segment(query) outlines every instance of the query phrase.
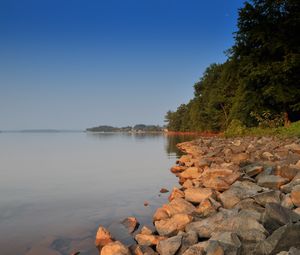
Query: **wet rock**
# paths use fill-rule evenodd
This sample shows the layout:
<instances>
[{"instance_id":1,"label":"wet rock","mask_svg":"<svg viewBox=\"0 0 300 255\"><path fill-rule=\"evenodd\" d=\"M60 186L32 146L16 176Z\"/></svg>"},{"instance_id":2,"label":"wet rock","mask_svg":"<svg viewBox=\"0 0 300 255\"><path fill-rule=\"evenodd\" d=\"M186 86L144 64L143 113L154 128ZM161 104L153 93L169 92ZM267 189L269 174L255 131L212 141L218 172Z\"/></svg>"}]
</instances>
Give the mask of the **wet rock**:
<instances>
[{"instance_id":1,"label":"wet rock","mask_svg":"<svg viewBox=\"0 0 300 255\"><path fill-rule=\"evenodd\" d=\"M262 218L263 224L266 229L271 233L275 230L284 225L295 222L299 220L300 220L300 217L297 215L291 210L287 208L283 207L279 204L275 203L268 203L270 204L266 204L266 208Z\"/></svg>"},{"instance_id":2,"label":"wet rock","mask_svg":"<svg viewBox=\"0 0 300 255\"><path fill-rule=\"evenodd\" d=\"M258 178L257 184L260 186L272 189L279 189L280 187L281 186L285 184L289 181L289 179L281 177L282 176L270 175L266 175L264 176L260 176L262 177Z\"/></svg>"},{"instance_id":3,"label":"wet rock","mask_svg":"<svg viewBox=\"0 0 300 255\"><path fill-rule=\"evenodd\" d=\"M180 230L184 230L185 226L192 221L193 217L189 216L191 215L183 214L177 214L166 220L155 221L155 227L160 236L171 236L177 234Z\"/></svg>"},{"instance_id":4,"label":"wet rock","mask_svg":"<svg viewBox=\"0 0 300 255\"><path fill-rule=\"evenodd\" d=\"M271 191L267 191L260 193L259 193L251 197L257 202L257 203L263 206L264 206L268 203L279 203L281 202L280 197L280 191L276 190L269 190Z\"/></svg>"},{"instance_id":5,"label":"wet rock","mask_svg":"<svg viewBox=\"0 0 300 255\"><path fill-rule=\"evenodd\" d=\"M300 223L296 223L298 224L288 224L281 227L276 230L265 240L259 243L256 248L255 253L256 254L258 255L275 254L279 253L281 251L288 251L291 247L300 248Z\"/></svg>"},{"instance_id":6,"label":"wet rock","mask_svg":"<svg viewBox=\"0 0 300 255\"><path fill-rule=\"evenodd\" d=\"M176 187L174 187L169 197L168 198L169 201L171 201L176 198L184 198L184 192Z\"/></svg>"},{"instance_id":7,"label":"wet rock","mask_svg":"<svg viewBox=\"0 0 300 255\"><path fill-rule=\"evenodd\" d=\"M211 188L219 191L223 191L228 189L232 183L236 181L240 176L240 174L229 169L225 169L218 168L214 169L208 169L204 171L201 177L203 185L208 188Z\"/></svg>"},{"instance_id":8,"label":"wet rock","mask_svg":"<svg viewBox=\"0 0 300 255\"><path fill-rule=\"evenodd\" d=\"M214 195L212 189L208 188L189 188L184 191L185 197L186 200L193 203L202 203L200 202Z\"/></svg>"},{"instance_id":9,"label":"wet rock","mask_svg":"<svg viewBox=\"0 0 300 255\"><path fill-rule=\"evenodd\" d=\"M184 199L180 198L174 198L170 203L163 206L163 207L170 217L176 214L192 214L196 209L194 205Z\"/></svg>"},{"instance_id":10,"label":"wet rock","mask_svg":"<svg viewBox=\"0 0 300 255\"><path fill-rule=\"evenodd\" d=\"M177 234L182 236L182 237L180 249L177 251L176 255L181 255L190 247L198 242L198 236L196 232L192 231L186 233L184 232L180 232Z\"/></svg>"},{"instance_id":11,"label":"wet rock","mask_svg":"<svg viewBox=\"0 0 300 255\"><path fill-rule=\"evenodd\" d=\"M98 229L96 236L95 245L100 249L104 246L114 241L109 231L105 228L101 226Z\"/></svg>"},{"instance_id":12,"label":"wet rock","mask_svg":"<svg viewBox=\"0 0 300 255\"><path fill-rule=\"evenodd\" d=\"M300 185L297 185L293 187L290 195L291 197L291 199L293 203L296 207L300 207Z\"/></svg>"},{"instance_id":13,"label":"wet rock","mask_svg":"<svg viewBox=\"0 0 300 255\"><path fill-rule=\"evenodd\" d=\"M157 250L160 255L174 255L179 249L181 245L182 237L183 236L179 235L177 236L176 236L169 238L165 240L160 241L157 246Z\"/></svg>"},{"instance_id":14,"label":"wet rock","mask_svg":"<svg viewBox=\"0 0 300 255\"><path fill-rule=\"evenodd\" d=\"M133 233L139 226L139 223L135 217L128 217L122 221L122 223L127 229L129 233Z\"/></svg>"},{"instance_id":15,"label":"wet rock","mask_svg":"<svg viewBox=\"0 0 300 255\"><path fill-rule=\"evenodd\" d=\"M159 241L163 239L164 238L156 235L148 234L137 234L135 237L135 239L139 245L144 246L152 246L157 245Z\"/></svg>"},{"instance_id":16,"label":"wet rock","mask_svg":"<svg viewBox=\"0 0 300 255\"><path fill-rule=\"evenodd\" d=\"M120 242L119 241L115 241L105 245L102 249L100 253L100 255L130 255L130 253L129 249Z\"/></svg>"},{"instance_id":17,"label":"wet rock","mask_svg":"<svg viewBox=\"0 0 300 255\"><path fill-rule=\"evenodd\" d=\"M224 207L228 209L233 207L234 206L242 200L257 194L257 193L262 191L262 188L260 187L254 183L247 181L239 182L241 181L236 181L231 187L220 195L219 198L222 203Z\"/></svg>"},{"instance_id":18,"label":"wet rock","mask_svg":"<svg viewBox=\"0 0 300 255\"><path fill-rule=\"evenodd\" d=\"M160 191L160 193L168 193L169 191L169 190L165 188L161 188Z\"/></svg>"}]
</instances>

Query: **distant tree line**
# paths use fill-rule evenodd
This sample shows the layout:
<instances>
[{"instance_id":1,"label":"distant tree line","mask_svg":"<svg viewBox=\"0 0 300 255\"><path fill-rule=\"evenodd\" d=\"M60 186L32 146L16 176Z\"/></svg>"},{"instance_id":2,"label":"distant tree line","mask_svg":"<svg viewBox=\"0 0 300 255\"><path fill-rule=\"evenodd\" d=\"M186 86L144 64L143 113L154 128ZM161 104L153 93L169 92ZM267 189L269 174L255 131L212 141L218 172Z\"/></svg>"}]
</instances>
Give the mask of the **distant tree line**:
<instances>
[{"instance_id":1,"label":"distant tree line","mask_svg":"<svg viewBox=\"0 0 300 255\"><path fill-rule=\"evenodd\" d=\"M296 121L300 119L300 1L296 0L254 0L246 3L239 9L238 30L234 35L235 43L226 53L228 57L227 62L220 64L213 64L208 67L199 81L194 84L194 97L186 104L181 104L175 112L170 111L166 114L165 119L168 129L174 131L219 131L226 130L233 121L249 127L257 126L262 124L278 126L283 125L289 125L290 121Z\"/></svg>"},{"instance_id":2,"label":"distant tree line","mask_svg":"<svg viewBox=\"0 0 300 255\"><path fill-rule=\"evenodd\" d=\"M163 127L156 125L150 125L138 124L134 126L118 127L116 127L104 125L96 127L94 127L86 129L87 131L94 132L161 132L163 131Z\"/></svg>"}]
</instances>

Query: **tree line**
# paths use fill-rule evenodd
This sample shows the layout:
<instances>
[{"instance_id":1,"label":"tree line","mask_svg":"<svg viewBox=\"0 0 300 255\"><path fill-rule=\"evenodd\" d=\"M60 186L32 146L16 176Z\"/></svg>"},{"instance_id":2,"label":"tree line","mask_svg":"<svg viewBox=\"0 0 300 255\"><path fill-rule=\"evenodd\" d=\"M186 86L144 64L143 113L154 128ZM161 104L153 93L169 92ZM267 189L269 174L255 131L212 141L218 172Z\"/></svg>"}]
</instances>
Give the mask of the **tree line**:
<instances>
[{"instance_id":1,"label":"tree line","mask_svg":"<svg viewBox=\"0 0 300 255\"><path fill-rule=\"evenodd\" d=\"M289 124L300 119L300 0L253 0L245 3L238 13L237 32L234 33L234 45L226 52L227 60L220 64L211 64L205 71L199 81L194 84L194 97L186 104L180 105L176 111L168 111L165 117L168 129L172 131L222 131L227 129L231 123L236 123L249 127L261 126L266 127L275 127Z\"/></svg>"}]
</instances>

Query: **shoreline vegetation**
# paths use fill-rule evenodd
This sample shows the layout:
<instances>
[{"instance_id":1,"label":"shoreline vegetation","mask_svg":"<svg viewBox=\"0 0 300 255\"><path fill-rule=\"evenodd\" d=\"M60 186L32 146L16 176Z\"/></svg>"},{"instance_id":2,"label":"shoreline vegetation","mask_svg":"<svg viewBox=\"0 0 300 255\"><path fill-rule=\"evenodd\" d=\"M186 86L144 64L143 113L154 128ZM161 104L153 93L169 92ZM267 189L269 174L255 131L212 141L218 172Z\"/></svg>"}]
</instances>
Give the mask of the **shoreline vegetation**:
<instances>
[{"instance_id":1,"label":"shoreline vegetation","mask_svg":"<svg viewBox=\"0 0 300 255\"><path fill-rule=\"evenodd\" d=\"M105 227L100 226L97 232L95 244L99 251L99 255L110 255L114 254L123 255L210 255L214 254L237 255L300 254L300 139L290 138L262 137L225 138L219 137L203 137L199 139L178 144L178 148L185 154L177 160L171 171L178 178L179 186L174 187L169 196L169 202L157 209L153 216L153 226L140 226L137 218L131 216L121 222L137 243L128 247L115 239ZM161 192L170 192L162 187Z\"/></svg>"}]
</instances>

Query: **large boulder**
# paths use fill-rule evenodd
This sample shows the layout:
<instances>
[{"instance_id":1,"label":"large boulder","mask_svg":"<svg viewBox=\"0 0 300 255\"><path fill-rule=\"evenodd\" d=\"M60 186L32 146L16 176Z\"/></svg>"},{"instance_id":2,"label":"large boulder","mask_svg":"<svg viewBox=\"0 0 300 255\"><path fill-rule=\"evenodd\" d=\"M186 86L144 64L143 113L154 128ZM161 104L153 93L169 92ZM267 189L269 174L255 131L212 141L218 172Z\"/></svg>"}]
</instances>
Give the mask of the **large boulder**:
<instances>
[{"instance_id":1,"label":"large boulder","mask_svg":"<svg viewBox=\"0 0 300 255\"><path fill-rule=\"evenodd\" d=\"M186 200L193 203L200 203L204 200L208 198L213 196L214 194L212 190L213 189L207 188L189 188L184 191L185 197Z\"/></svg>"},{"instance_id":2,"label":"large boulder","mask_svg":"<svg viewBox=\"0 0 300 255\"><path fill-rule=\"evenodd\" d=\"M295 223L297 224L288 224L281 227L276 230L265 240L260 242L257 246L255 252L255 254L259 255L263 255L276 254L282 251L288 251L291 247L300 248L300 223Z\"/></svg>"},{"instance_id":3,"label":"large boulder","mask_svg":"<svg viewBox=\"0 0 300 255\"><path fill-rule=\"evenodd\" d=\"M182 237L182 235L178 235L173 237L160 241L157 246L157 250L160 255L172 255L176 254L176 253L179 249L181 245Z\"/></svg>"},{"instance_id":4,"label":"large boulder","mask_svg":"<svg viewBox=\"0 0 300 255\"><path fill-rule=\"evenodd\" d=\"M100 253L100 255L131 255L129 249L124 245L120 242L119 241L115 241L108 244L103 247Z\"/></svg>"},{"instance_id":5,"label":"large boulder","mask_svg":"<svg viewBox=\"0 0 300 255\"><path fill-rule=\"evenodd\" d=\"M176 214L170 218L165 220L156 221L155 224L156 229L160 236L171 236L177 234L180 230L184 230L185 226L192 221L193 217L187 214Z\"/></svg>"},{"instance_id":6,"label":"large boulder","mask_svg":"<svg viewBox=\"0 0 300 255\"><path fill-rule=\"evenodd\" d=\"M219 191L223 191L228 189L232 183L236 181L240 176L240 172L235 172L232 170L224 168L225 169L220 168L216 168L214 169L206 169L201 176L201 178L202 182L205 187L214 189Z\"/></svg>"},{"instance_id":7,"label":"large boulder","mask_svg":"<svg viewBox=\"0 0 300 255\"><path fill-rule=\"evenodd\" d=\"M163 207L170 217L176 214L192 214L195 210L196 209L194 205L184 199L180 198L174 198L170 203L163 206Z\"/></svg>"},{"instance_id":8,"label":"large boulder","mask_svg":"<svg viewBox=\"0 0 300 255\"><path fill-rule=\"evenodd\" d=\"M221 194L220 193L219 198L225 208L230 209L242 200L257 194L257 193L262 191L263 189L254 183L249 181L245 181L241 182L242 181L236 181L230 188Z\"/></svg>"}]
</instances>

